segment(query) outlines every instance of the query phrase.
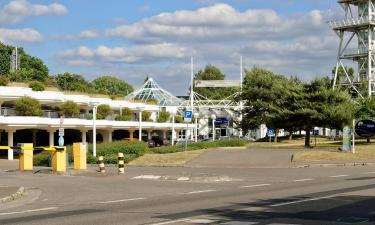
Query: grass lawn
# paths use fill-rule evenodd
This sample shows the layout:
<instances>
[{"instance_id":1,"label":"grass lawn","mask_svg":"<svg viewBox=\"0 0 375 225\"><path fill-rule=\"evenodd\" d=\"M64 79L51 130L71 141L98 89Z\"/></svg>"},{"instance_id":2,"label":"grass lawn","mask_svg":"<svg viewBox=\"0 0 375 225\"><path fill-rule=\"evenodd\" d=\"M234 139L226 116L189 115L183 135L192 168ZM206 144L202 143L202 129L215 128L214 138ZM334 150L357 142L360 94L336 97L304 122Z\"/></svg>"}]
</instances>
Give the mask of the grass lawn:
<instances>
[{"instance_id":1,"label":"grass lawn","mask_svg":"<svg viewBox=\"0 0 375 225\"><path fill-rule=\"evenodd\" d=\"M130 162L128 165L137 166L161 166L159 167L168 166L181 166L190 161L201 155L201 154L210 150L207 149L203 149L205 150L198 150L192 151L182 152L163 154L154 154L152 153L146 154Z\"/></svg>"}]
</instances>

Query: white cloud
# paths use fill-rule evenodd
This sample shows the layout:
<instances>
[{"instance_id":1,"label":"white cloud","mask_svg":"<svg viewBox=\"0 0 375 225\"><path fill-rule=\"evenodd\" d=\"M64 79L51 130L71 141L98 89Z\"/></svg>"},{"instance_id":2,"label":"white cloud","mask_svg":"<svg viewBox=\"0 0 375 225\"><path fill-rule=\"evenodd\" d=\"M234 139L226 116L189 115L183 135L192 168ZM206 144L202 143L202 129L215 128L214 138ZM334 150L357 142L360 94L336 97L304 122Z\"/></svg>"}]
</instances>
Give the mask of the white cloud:
<instances>
[{"instance_id":1,"label":"white cloud","mask_svg":"<svg viewBox=\"0 0 375 225\"><path fill-rule=\"evenodd\" d=\"M29 28L21 29L10 29L0 28L0 41L8 43L27 42L31 43L40 42L43 40L43 36L37 31Z\"/></svg>"},{"instance_id":2,"label":"white cloud","mask_svg":"<svg viewBox=\"0 0 375 225\"><path fill-rule=\"evenodd\" d=\"M73 62L76 64L87 64L91 62L114 63L132 63L145 62L156 61L164 59L177 59L185 57L190 54L187 49L173 44L165 43L161 43L163 44L146 45L130 47L118 47L112 48L105 46L98 46L97 48L93 49L83 46L75 49L67 50L61 53L60 57L70 64Z\"/></svg>"},{"instance_id":3,"label":"white cloud","mask_svg":"<svg viewBox=\"0 0 375 225\"><path fill-rule=\"evenodd\" d=\"M159 42L168 40L183 41L189 40L210 41L234 41L243 40L247 38L290 38L296 35L307 34L311 34L321 29L325 25L321 11L315 10L305 15L287 16L279 15L276 11L269 9L263 9L249 10L241 12L226 4L217 4L215 5L202 8L195 11L178 11L171 13L163 13L153 17L128 25L123 25L107 30L107 35L114 37L118 37L140 42Z\"/></svg>"},{"instance_id":4,"label":"white cloud","mask_svg":"<svg viewBox=\"0 0 375 225\"><path fill-rule=\"evenodd\" d=\"M99 32L97 30L91 29L87 29L89 30L83 30L79 33L75 35L67 35L60 37L55 37L58 39L69 40L74 40L89 39L93 39L99 37Z\"/></svg>"},{"instance_id":5,"label":"white cloud","mask_svg":"<svg viewBox=\"0 0 375 225\"><path fill-rule=\"evenodd\" d=\"M60 15L67 13L66 7L62 5L57 3L53 3L48 5L36 4L32 4L25 0L12 0L0 10L0 24L13 24L21 21L27 17L34 16Z\"/></svg>"}]
</instances>

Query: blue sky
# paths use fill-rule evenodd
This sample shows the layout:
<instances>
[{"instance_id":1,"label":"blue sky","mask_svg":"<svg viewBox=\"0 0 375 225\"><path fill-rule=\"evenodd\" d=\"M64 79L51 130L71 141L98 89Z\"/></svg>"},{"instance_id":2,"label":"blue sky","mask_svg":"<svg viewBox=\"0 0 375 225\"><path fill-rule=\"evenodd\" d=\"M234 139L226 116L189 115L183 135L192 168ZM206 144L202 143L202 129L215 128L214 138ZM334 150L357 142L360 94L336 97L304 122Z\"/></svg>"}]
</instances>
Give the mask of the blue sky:
<instances>
[{"instance_id":1,"label":"blue sky","mask_svg":"<svg viewBox=\"0 0 375 225\"><path fill-rule=\"evenodd\" d=\"M306 80L322 75L328 75L334 63L338 40L325 22L338 13L338 6L335 0L228 0L224 1L208 0L105 0L58 0L54 1L44 0L0 0L0 40L6 43L22 46L30 53L43 59L50 69L51 75L66 71L81 74L89 80L101 75L112 75L117 76L138 87L147 75L151 76L166 89L177 95L185 94L189 85L189 59L191 55L195 57L196 65L195 72L209 62L222 69L229 79L237 79L239 72L239 56L243 55L246 69L257 65L285 75L296 75Z\"/></svg>"}]
</instances>

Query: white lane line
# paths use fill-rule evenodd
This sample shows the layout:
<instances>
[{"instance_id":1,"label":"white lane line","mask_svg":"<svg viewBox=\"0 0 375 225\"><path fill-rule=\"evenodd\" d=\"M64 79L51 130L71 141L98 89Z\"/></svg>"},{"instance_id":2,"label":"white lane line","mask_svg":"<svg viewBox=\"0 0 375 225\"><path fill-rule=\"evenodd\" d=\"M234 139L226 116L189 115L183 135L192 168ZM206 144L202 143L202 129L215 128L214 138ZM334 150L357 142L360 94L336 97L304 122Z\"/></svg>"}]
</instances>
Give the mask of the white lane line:
<instances>
[{"instance_id":1,"label":"white lane line","mask_svg":"<svg viewBox=\"0 0 375 225\"><path fill-rule=\"evenodd\" d=\"M189 221L189 219L180 219L178 220L172 220L164 222L156 223L150 225L163 225L176 223L185 222Z\"/></svg>"},{"instance_id":2,"label":"white lane line","mask_svg":"<svg viewBox=\"0 0 375 225\"><path fill-rule=\"evenodd\" d=\"M29 213L43 211L53 210L59 208L57 207L51 207L47 208L44 208L36 209L21 211L12 212L0 213L0 216L11 215L18 214Z\"/></svg>"},{"instance_id":3,"label":"white lane line","mask_svg":"<svg viewBox=\"0 0 375 225\"><path fill-rule=\"evenodd\" d=\"M198 190L200 191L195 191L183 193L179 193L182 195L193 194L206 193L211 192L215 192L218 190Z\"/></svg>"},{"instance_id":4,"label":"white lane line","mask_svg":"<svg viewBox=\"0 0 375 225\"><path fill-rule=\"evenodd\" d=\"M325 199L331 198L336 196L338 195L331 195L329 196L320 197L301 200L293 201L281 203L270 205L270 207L276 207L288 205L301 203L306 202L315 201Z\"/></svg>"},{"instance_id":5,"label":"white lane line","mask_svg":"<svg viewBox=\"0 0 375 225\"><path fill-rule=\"evenodd\" d=\"M134 177L131 179L141 179L152 180L156 180L161 178L161 176L155 175L141 175L139 176Z\"/></svg>"},{"instance_id":6,"label":"white lane line","mask_svg":"<svg viewBox=\"0 0 375 225\"><path fill-rule=\"evenodd\" d=\"M365 174L375 174L375 172L364 172L366 173L362 173Z\"/></svg>"},{"instance_id":7,"label":"white lane line","mask_svg":"<svg viewBox=\"0 0 375 225\"><path fill-rule=\"evenodd\" d=\"M270 186L272 184L259 184L255 185L242 186L239 188L253 188L266 186Z\"/></svg>"},{"instance_id":8,"label":"white lane line","mask_svg":"<svg viewBox=\"0 0 375 225\"><path fill-rule=\"evenodd\" d=\"M301 179L293 180L293 182L302 182L315 180L313 179L307 178L309 179Z\"/></svg>"},{"instance_id":9,"label":"white lane line","mask_svg":"<svg viewBox=\"0 0 375 225\"><path fill-rule=\"evenodd\" d=\"M132 199L128 199L114 200L110 201L98 202L101 204L108 204L113 203L124 202L133 201L140 200L144 200L147 198L134 198Z\"/></svg>"},{"instance_id":10,"label":"white lane line","mask_svg":"<svg viewBox=\"0 0 375 225\"><path fill-rule=\"evenodd\" d=\"M338 178L343 177L347 177L350 175L335 175L333 176L328 176L331 178Z\"/></svg>"}]
</instances>

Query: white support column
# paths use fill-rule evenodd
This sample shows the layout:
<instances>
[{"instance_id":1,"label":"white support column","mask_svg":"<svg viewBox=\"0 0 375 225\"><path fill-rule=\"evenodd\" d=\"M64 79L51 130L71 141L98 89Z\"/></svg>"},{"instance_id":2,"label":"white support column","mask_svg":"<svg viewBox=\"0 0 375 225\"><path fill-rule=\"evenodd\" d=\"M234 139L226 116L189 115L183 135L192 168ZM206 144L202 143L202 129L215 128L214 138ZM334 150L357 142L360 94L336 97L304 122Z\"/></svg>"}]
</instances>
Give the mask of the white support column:
<instances>
[{"instance_id":1,"label":"white support column","mask_svg":"<svg viewBox=\"0 0 375 225\"><path fill-rule=\"evenodd\" d=\"M54 134L56 130L48 130L49 136L49 146L54 146L55 145L54 142Z\"/></svg>"},{"instance_id":2,"label":"white support column","mask_svg":"<svg viewBox=\"0 0 375 225\"><path fill-rule=\"evenodd\" d=\"M147 130L148 134L148 140L152 140L152 131L154 130Z\"/></svg>"},{"instance_id":3,"label":"white support column","mask_svg":"<svg viewBox=\"0 0 375 225\"><path fill-rule=\"evenodd\" d=\"M167 130L163 130L163 140L166 140L167 138Z\"/></svg>"},{"instance_id":4,"label":"white support column","mask_svg":"<svg viewBox=\"0 0 375 225\"><path fill-rule=\"evenodd\" d=\"M81 142L84 144L88 143L87 142L87 130L83 129L82 131L81 129Z\"/></svg>"},{"instance_id":5,"label":"white support column","mask_svg":"<svg viewBox=\"0 0 375 225\"><path fill-rule=\"evenodd\" d=\"M129 138L132 139L134 138L134 130L129 130Z\"/></svg>"},{"instance_id":6,"label":"white support column","mask_svg":"<svg viewBox=\"0 0 375 225\"><path fill-rule=\"evenodd\" d=\"M37 140L36 139L38 130L32 130L32 138L33 146L37 146L37 142L36 144Z\"/></svg>"},{"instance_id":7,"label":"white support column","mask_svg":"<svg viewBox=\"0 0 375 225\"><path fill-rule=\"evenodd\" d=\"M1 111L2 103L4 103L0 101L0 117L2 114L2 109Z\"/></svg>"},{"instance_id":8,"label":"white support column","mask_svg":"<svg viewBox=\"0 0 375 225\"><path fill-rule=\"evenodd\" d=\"M108 142L112 142L113 141L112 137L113 133L113 130L108 130Z\"/></svg>"},{"instance_id":9,"label":"white support column","mask_svg":"<svg viewBox=\"0 0 375 225\"><path fill-rule=\"evenodd\" d=\"M13 137L14 137L15 130L7 130L8 136L8 145L9 147L13 147L14 145L14 141ZM13 153L13 149L9 149L11 150L8 150L8 160L13 160L14 158Z\"/></svg>"},{"instance_id":10,"label":"white support column","mask_svg":"<svg viewBox=\"0 0 375 225\"><path fill-rule=\"evenodd\" d=\"M174 145L175 135L175 114L172 114L172 128L171 143L172 147Z\"/></svg>"},{"instance_id":11,"label":"white support column","mask_svg":"<svg viewBox=\"0 0 375 225\"><path fill-rule=\"evenodd\" d=\"M94 106L93 109L93 156L96 157L96 140L97 142L96 133L96 116L97 106Z\"/></svg>"},{"instance_id":12,"label":"white support column","mask_svg":"<svg viewBox=\"0 0 375 225\"><path fill-rule=\"evenodd\" d=\"M139 114L139 141L142 141L142 111L140 111Z\"/></svg>"}]
</instances>

